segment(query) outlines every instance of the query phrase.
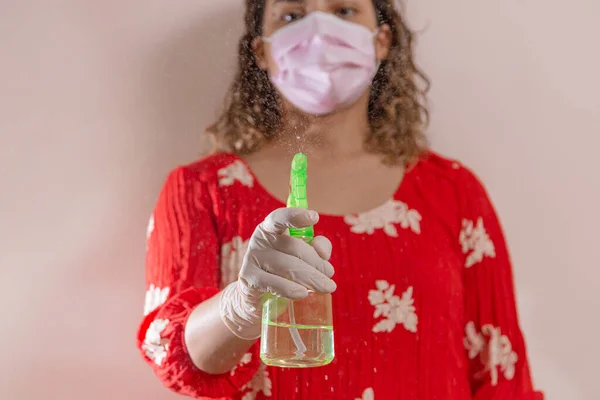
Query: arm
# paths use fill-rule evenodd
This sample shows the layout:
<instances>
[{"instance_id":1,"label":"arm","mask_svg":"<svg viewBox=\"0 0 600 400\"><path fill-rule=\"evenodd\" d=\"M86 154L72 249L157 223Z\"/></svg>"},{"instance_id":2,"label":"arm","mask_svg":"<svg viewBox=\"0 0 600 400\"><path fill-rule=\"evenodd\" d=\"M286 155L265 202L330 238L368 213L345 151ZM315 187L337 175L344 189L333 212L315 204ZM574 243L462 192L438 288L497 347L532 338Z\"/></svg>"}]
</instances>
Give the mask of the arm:
<instances>
[{"instance_id":1,"label":"arm","mask_svg":"<svg viewBox=\"0 0 600 400\"><path fill-rule=\"evenodd\" d=\"M198 305L188 319L185 331L185 342L195 364L204 371L215 374L227 372L236 366L244 354L261 334L262 300L263 293L268 292L290 299L297 300L308 296L307 287L322 293L328 293L335 290L335 283L329 279L333 274L333 267L327 261L331 254L331 243L325 237L316 237L310 246L303 241L284 235L289 228L302 228L318 221L317 213L310 214L307 210L286 208L274 211L256 229L250 240L239 275L239 279L228 286L221 292L212 298Z\"/></svg>"},{"instance_id":2,"label":"arm","mask_svg":"<svg viewBox=\"0 0 600 400\"><path fill-rule=\"evenodd\" d=\"M256 341L243 339L233 334L231 330L225 325L221 316L220 307L222 291L208 300L199 304L190 315L185 326L185 343L195 365L200 369L210 374L223 374L230 371L238 365L241 359Z\"/></svg>"},{"instance_id":3,"label":"arm","mask_svg":"<svg viewBox=\"0 0 600 400\"><path fill-rule=\"evenodd\" d=\"M273 212L258 226L250 239L238 280L219 292L218 241L208 188L190 170L178 169L169 176L154 212L154 228L149 236L147 262L148 290L145 317L138 332L138 346L165 386L179 393L195 397L223 397L241 393L249 388L249 382L259 367L258 345L253 344L260 335L261 303L262 294L268 292L291 299L300 299L308 294L307 288L323 293L335 291L335 284L330 278L333 274L333 268L327 260L331 253L331 243L323 237L316 237L311 245L284 234L291 227L300 228L314 224L319 220L316 213L298 209L280 209Z\"/></svg>"},{"instance_id":4,"label":"arm","mask_svg":"<svg viewBox=\"0 0 600 400\"><path fill-rule=\"evenodd\" d=\"M160 195L153 216L153 229L149 232L146 267L148 292L146 296L145 315L138 332L138 346L145 359L165 386L181 394L196 397L223 397L239 393L258 369L259 362L257 345L244 356L253 341L244 341L233 335L223 323L219 315L218 263L219 245L211 202L207 187L197 179L194 172L181 168L170 174ZM243 355L245 361L233 371L228 371L238 363Z\"/></svg>"},{"instance_id":5,"label":"arm","mask_svg":"<svg viewBox=\"0 0 600 400\"><path fill-rule=\"evenodd\" d=\"M462 228L459 239L464 257L464 277L466 306L465 344L470 362L470 379L474 400L543 400L543 394L534 390L531 379L524 340L519 324L514 289L512 268L502 229L493 206L483 186L471 172L461 168L460 182L462 186Z\"/></svg>"}]
</instances>

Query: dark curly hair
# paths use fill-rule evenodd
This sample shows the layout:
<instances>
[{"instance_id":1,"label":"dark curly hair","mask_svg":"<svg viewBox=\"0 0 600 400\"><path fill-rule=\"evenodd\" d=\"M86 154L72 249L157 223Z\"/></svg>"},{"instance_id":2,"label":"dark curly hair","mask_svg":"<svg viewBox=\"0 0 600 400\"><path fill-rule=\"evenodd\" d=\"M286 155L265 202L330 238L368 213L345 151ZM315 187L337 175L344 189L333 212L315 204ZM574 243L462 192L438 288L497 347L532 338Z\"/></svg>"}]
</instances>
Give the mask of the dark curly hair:
<instances>
[{"instance_id":1,"label":"dark curly hair","mask_svg":"<svg viewBox=\"0 0 600 400\"><path fill-rule=\"evenodd\" d=\"M371 132L365 139L365 150L383 155L383 161L390 164L405 163L416 159L427 146L424 130L429 120L426 97L430 81L415 64L413 52L414 33L409 29L394 4L394 0L373 0L379 25L387 24L391 27L392 39L388 58L382 62L372 84L368 109ZM282 102L270 81L267 72L258 67L252 47L253 40L262 35L262 26L266 0L246 0L245 26L247 30L239 41L237 73L227 95L223 112L218 119L208 130L228 150L240 154L246 154L254 152L281 131Z\"/></svg>"}]
</instances>

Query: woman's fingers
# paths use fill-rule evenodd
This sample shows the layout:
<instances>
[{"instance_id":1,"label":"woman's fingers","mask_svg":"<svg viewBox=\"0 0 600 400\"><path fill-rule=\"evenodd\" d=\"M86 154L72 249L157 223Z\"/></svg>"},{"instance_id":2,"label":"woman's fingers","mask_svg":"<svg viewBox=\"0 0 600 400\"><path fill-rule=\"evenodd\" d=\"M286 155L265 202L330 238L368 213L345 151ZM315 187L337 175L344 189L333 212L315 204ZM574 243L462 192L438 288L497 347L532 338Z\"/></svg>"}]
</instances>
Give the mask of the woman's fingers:
<instances>
[{"instance_id":1,"label":"woman's fingers","mask_svg":"<svg viewBox=\"0 0 600 400\"><path fill-rule=\"evenodd\" d=\"M299 300L308 296L308 289L302 285L280 276L268 272L260 268L254 267L250 267L240 272L240 279L244 280L246 285L257 289L262 292L266 292L292 300Z\"/></svg>"},{"instance_id":2,"label":"woman's fingers","mask_svg":"<svg viewBox=\"0 0 600 400\"><path fill-rule=\"evenodd\" d=\"M334 267L326 260L330 257L325 258L321 256L318 251L322 251L326 257L331 254L331 244L326 238L320 237L314 238L312 246L297 238L286 236L278 236L271 244L275 250L296 258L304 262L329 278L333 277L334 271ZM317 240L316 249L314 243Z\"/></svg>"},{"instance_id":3,"label":"woman's fingers","mask_svg":"<svg viewBox=\"0 0 600 400\"><path fill-rule=\"evenodd\" d=\"M282 252L266 251L256 255L260 263L260 268L264 271L276 275L294 282L314 291L321 293L330 293L336 290L336 284L326 275L304 261L298 258Z\"/></svg>"},{"instance_id":4,"label":"woman's fingers","mask_svg":"<svg viewBox=\"0 0 600 400\"><path fill-rule=\"evenodd\" d=\"M318 222L318 214L313 211L295 208L281 208L271 213L257 228L250 242L240 277L246 281L249 285L257 288L264 292L268 292L291 299L300 299L308 295L308 289L320 293L330 293L336 290L336 283L330 279L334 273L334 269L328 260L331 255L331 244L329 240L323 237L318 237L313 240L312 246L297 238L291 237L285 234L290 227L299 228L308 227Z\"/></svg>"},{"instance_id":5,"label":"woman's fingers","mask_svg":"<svg viewBox=\"0 0 600 400\"><path fill-rule=\"evenodd\" d=\"M322 259L327 261L331 258L332 252L332 245L329 239L323 236L318 236L313 239L311 244L317 253Z\"/></svg>"},{"instance_id":6,"label":"woman's fingers","mask_svg":"<svg viewBox=\"0 0 600 400\"><path fill-rule=\"evenodd\" d=\"M318 213L310 210L295 208L281 208L274 211L266 217L266 218L259 226L264 232L272 234L280 235L290 228L303 228L311 226L317 223L319 219Z\"/></svg>"}]
</instances>

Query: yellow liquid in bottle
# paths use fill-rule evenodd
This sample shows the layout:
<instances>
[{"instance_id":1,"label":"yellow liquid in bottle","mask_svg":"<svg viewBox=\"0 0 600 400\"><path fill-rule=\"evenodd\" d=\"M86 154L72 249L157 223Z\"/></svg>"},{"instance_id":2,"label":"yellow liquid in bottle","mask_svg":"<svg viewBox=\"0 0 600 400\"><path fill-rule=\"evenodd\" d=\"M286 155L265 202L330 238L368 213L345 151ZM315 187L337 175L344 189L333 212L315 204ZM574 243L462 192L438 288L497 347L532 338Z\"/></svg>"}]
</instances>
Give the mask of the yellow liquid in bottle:
<instances>
[{"instance_id":1,"label":"yellow liquid in bottle","mask_svg":"<svg viewBox=\"0 0 600 400\"><path fill-rule=\"evenodd\" d=\"M293 301L271 296L264 302L260 356L266 365L293 368L305 368L323 366L329 364L335 357L331 307L331 294L317 294L311 292L307 298L297 301Z\"/></svg>"}]
</instances>

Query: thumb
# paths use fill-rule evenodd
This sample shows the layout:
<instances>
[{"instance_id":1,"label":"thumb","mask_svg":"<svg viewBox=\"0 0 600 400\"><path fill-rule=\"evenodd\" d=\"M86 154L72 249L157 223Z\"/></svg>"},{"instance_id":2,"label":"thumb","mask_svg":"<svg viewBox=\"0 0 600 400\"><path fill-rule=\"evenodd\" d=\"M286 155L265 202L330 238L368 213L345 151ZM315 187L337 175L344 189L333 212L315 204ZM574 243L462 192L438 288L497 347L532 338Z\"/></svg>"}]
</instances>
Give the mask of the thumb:
<instances>
[{"instance_id":1,"label":"thumb","mask_svg":"<svg viewBox=\"0 0 600 400\"><path fill-rule=\"evenodd\" d=\"M261 229L266 232L274 234L283 234L289 228L303 228L308 227L317 223L319 219L318 213L311 210L296 208L281 208L274 211L266 217L266 218L260 225Z\"/></svg>"}]
</instances>

